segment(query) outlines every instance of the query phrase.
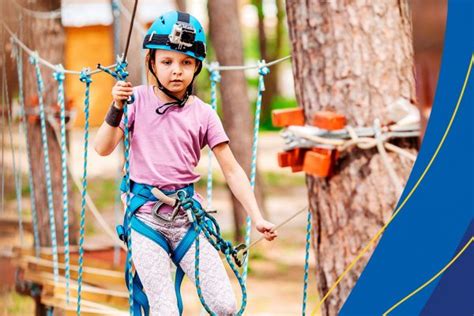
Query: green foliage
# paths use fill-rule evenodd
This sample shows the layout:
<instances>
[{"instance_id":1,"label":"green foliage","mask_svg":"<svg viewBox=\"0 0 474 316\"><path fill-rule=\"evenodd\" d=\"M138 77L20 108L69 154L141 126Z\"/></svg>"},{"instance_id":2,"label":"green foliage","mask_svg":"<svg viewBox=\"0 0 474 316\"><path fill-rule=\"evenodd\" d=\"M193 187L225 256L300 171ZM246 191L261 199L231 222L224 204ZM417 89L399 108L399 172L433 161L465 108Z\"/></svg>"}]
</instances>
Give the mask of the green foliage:
<instances>
[{"instance_id":1,"label":"green foliage","mask_svg":"<svg viewBox=\"0 0 474 316\"><path fill-rule=\"evenodd\" d=\"M27 296L23 296L14 291L10 291L12 292L7 292L0 295L0 300L2 303L0 309L0 315L12 315L10 316L19 315L17 316L24 315L32 315L34 311L34 302L32 298Z\"/></svg>"},{"instance_id":2,"label":"green foliage","mask_svg":"<svg viewBox=\"0 0 474 316\"><path fill-rule=\"evenodd\" d=\"M277 109L292 108L297 106L297 104L296 99L292 98L286 98L278 95L273 98L271 105L271 109L273 110ZM270 120L267 122L262 122L260 130L263 131L277 131L281 129L278 127L274 127L271 122Z\"/></svg>"},{"instance_id":3,"label":"green foliage","mask_svg":"<svg viewBox=\"0 0 474 316\"><path fill-rule=\"evenodd\" d=\"M118 193L118 184L116 180L108 178L98 177L99 178L90 179L88 182L88 192L91 196L92 199L99 210L105 208L109 208L113 205L116 200Z\"/></svg>"},{"instance_id":4,"label":"green foliage","mask_svg":"<svg viewBox=\"0 0 474 316\"><path fill-rule=\"evenodd\" d=\"M289 175L283 174L279 172L267 171L269 172L261 172L264 182L266 186L271 187L275 189L282 188L282 189L290 187L301 186L305 186L305 177L298 175Z\"/></svg>"}]
</instances>

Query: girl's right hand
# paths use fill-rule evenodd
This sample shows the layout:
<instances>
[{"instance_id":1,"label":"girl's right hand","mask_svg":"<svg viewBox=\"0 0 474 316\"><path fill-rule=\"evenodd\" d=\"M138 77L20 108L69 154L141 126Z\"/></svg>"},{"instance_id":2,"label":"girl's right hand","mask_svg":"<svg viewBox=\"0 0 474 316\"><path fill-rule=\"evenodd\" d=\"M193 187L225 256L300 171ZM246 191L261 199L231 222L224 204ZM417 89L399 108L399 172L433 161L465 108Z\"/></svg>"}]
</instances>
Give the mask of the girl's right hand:
<instances>
[{"instance_id":1,"label":"girl's right hand","mask_svg":"<svg viewBox=\"0 0 474 316\"><path fill-rule=\"evenodd\" d=\"M126 100L133 94L133 90L132 85L130 82L121 81L117 81L113 88L112 89L112 93L113 99L115 103L115 106L119 108L123 108L123 104L125 100Z\"/></svg>"}]
</instances>

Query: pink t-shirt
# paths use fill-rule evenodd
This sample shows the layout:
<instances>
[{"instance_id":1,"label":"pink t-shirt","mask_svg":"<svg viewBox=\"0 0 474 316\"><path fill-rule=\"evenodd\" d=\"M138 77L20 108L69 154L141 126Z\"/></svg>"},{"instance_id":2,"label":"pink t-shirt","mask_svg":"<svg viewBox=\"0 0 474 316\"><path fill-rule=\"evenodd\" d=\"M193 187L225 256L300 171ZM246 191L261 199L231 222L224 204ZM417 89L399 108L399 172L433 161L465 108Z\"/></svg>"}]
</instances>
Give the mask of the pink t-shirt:
<instances>
[{"instance_id":1,"label":"pink t-shirt","mask_svg":"<svg viewBox=\"0 0 474 316\"><path fill-rule=\"evenodd\" d=\"M192 101L181 108L173 106L162 115L156 114L156 109L163 104L154 93L152 85L142 85L133 88L135 101L128 106L129 126L131 130L130 159L130 179L136 182L155 186L165 190L174 190L196 182L200 179L200 175L194 170L200 159L201 150L207 145L212 148L221 143L230 141L216 112L207 104L194 95ZM139 210L148 212L153 203L149 202ZM123 118L120 127L124 131Z\"/></svg>"}]
</instances>

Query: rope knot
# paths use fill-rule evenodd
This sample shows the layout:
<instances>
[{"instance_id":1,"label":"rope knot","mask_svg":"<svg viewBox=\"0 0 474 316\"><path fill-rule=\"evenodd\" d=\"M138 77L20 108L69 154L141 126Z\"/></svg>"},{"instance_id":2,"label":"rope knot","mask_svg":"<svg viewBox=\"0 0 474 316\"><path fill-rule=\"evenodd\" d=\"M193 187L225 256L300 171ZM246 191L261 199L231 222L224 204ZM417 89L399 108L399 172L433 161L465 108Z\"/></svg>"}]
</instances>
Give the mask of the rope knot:
<instances>
[{"instance_id":1,"label":"rope knot","mask_svg":"<svg viewBox=\"0 0 474 316\"><path fill-rule=\"evenodd\" d=\"M129 64L125 61L123 61L119 56L117 59L115 71L117 76L118 76L119 80L124 80L128 77L129 73L126 69L128 65Z\"/></svg>"},{"instance_id":2,"label":"rope knot","mask_svg":"<svg viewBox=\"0 0 474 316\"><path fill-rule=\"evenodd\" d=\"M60 64L56 66L56 71L53 72L53 77L56 81L61 82L65 80L65 75L63 66Z\"/></svg>"},{"instance_id":3,"label":"rope knot","mask_svg":"<svg viewBox=\"0 0 474 316\"><path fill-rule=\"evenodd\" d=\"M20 55L19 54L19 48L17 44L15 42L13 37L10 37L10 41L12 49L11 50L11 58L14 59L19 59Z\"/></svg>"},{"instance_id":4,"label":"rope knot","mask_svg":"<svg viewBox=\"0 0 474 316\"><path fill-rule=\"evenodd\" d=\"M270 71L269 67L267 66L265 60L262 60L258 62L258 71L260 76L266 76Z\"/></svg>"},{"instance_id":5,"label":"rope knot","mask_svg":"<svg viewBox=\"0 0 474 316\"><path fill-rule=\"evenodd\" d=\"M210 76L210 80L214 82L219 82L221 81L221 77L219 69L219 63L217 62L212 62L209 67L209 70L211 74Z\"/></svg>"},{"instance_id":6,"label":"rope knot","mask_svg":"<svg viewBox=\"0 0 474 316\"><path fill-rule=\"evenodd\" d=\"M90 84L92 81L91 77L90 70L89 68L85 68L81 71L80 76L80 81L86 83L86 84Z\"/></svg>"},{"instance_id":7,"label":"rope knot","mask_svg":"<svg viewBox=\"0 0 474 316\"><path fill-rule=\"evenodd\" d=\"M231 243L228 241L222 239L218 241L219 249L225 254L229 254L233 248Z\"/></svg>"},{"instance_id":8,"label":"rope knot","mask_svg":"<svg viewBox=\"0 0 474 316\"><path fill-rule=\"evenodd\" d=\"M37 53L36 51L32 53L29 59L30 63L35 66L38 65L39 61L39 57L38 52Z\"/></svg>"}]
</instances>

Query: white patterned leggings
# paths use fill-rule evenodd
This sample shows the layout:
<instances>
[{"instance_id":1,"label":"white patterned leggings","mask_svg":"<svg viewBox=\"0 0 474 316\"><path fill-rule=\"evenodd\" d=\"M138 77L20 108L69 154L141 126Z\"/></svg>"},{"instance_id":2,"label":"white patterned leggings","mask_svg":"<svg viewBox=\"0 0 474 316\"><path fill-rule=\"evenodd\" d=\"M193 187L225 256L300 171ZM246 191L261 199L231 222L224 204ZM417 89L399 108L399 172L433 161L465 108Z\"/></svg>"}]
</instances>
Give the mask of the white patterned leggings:
<instances>
[{"instance_id":1,"label":"white patterned leggings","mask_svg":"<svg viewBox=\"0 0 474 316\"><path fill-rule=\"evenodd\" d=\"M179 315L177 301L171 269L171 263L168 253L152 240L132 230L132 257L135 268L139 275L148 299L150 307L150 316L170 316ZM200 285L206 303L216 315L235 315L237 311L235 297L226 271L218 253L202 234L200 236ZM146 224L163 234L172 249L175 249L190 227L190 223L184 213L180 213L172 223L161 223L150 214L137 212L136 216ZM195 282L195 246L194 242L180 262L181 268L190 279Z\"/></svg>"}]
</instances>

